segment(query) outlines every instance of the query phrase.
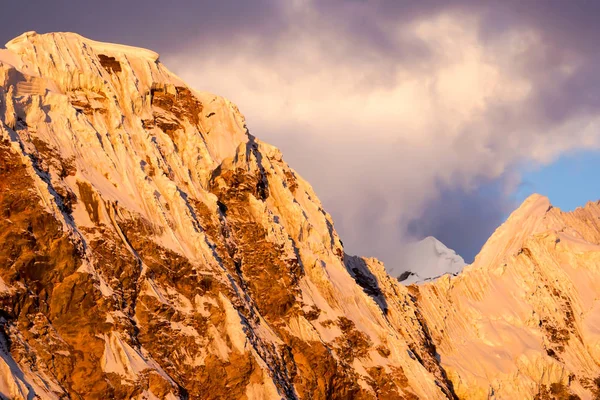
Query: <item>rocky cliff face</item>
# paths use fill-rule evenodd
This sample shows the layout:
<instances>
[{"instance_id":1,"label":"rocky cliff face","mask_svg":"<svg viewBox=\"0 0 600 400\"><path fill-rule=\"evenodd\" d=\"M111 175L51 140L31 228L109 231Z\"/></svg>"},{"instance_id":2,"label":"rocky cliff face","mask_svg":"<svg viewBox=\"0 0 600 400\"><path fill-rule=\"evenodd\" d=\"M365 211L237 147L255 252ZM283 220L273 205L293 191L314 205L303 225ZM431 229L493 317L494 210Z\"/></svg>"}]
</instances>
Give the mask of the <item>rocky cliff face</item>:
<instances>
[{"instance_id":1,"label":"rocky cliff face","mask_svg":"<svg viewBox=\"0 0 600 400\"><path fill-rule=\"evenodd\" d=\"M6 398L269 399L343 399L566 398L570 395L588 398L598 395L600 345L596 307L600 234L600 206L593 204L568 215L550 207L544 198L532 198L493 235L476 261L461 274L417 287L406 287L387 274L378 260L347 256L330 219L309 184L288 167L278 150L249 134L242 115L233 104L217 96L192 90L163 66L152 51L96 42L68 33L40 35L30 32L10 41L0 55L0 394Z\"/></svg>"},{"instance_id":2,"label":"rocky cliff face","mask_svg":"<svg viewBox=\"0 0 600 400\"><path fill-rule=\"evenodd\" d=\"M536 394L540 398L600 398L600 302L600 203L591 203L568 214L551 206L547 198L534 194L490 237L473 264L453 279L442 279L433 284L413 288L417 302L442 359L442 364L453 384L456 394L462 398L531 398Z\"/></svg>"}]
</instances>

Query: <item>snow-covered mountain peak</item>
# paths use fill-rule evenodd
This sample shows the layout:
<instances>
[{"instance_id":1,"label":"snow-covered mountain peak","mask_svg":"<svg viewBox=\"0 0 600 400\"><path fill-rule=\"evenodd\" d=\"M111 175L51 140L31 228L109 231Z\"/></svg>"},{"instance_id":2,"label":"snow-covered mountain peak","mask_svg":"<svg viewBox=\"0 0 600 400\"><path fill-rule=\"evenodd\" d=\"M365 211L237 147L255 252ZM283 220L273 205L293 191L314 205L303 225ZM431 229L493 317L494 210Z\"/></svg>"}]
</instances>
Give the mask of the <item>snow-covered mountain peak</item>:
<instances>
[{"instance_id":1,"label":"snow-covered mountain peak","mask_svg":"<svg viewBox=\"0 0 600 400\"><path fill-rule=\"evenodd\" d=\"M93 41L73 33L51 33L42 35L30 31L9 42L1 55L2 59L18 58L19 62L0 65L0 82L10 95L0 111L8 125L30 138L35 129L35 137L74 166L74 175L55 184L76 187L78 181L89 182L93 191L98 191L105 199L122 204L157 225L178 226L179 232L165 237L164 242L170 249L190 255L199 240L174 222L189 212L180 188L185 186L191 196L201 199L214 170L225 160L233 158L249 140L244 118L235 105L218 96L193 90L163 66L154 52L133 47ZM99 221L110 221L108 215L100 211ZM61 174L50 166L51 177L57 177ZM216 209L216 200L208 196L207 201ZM33 150L35 145L25 144L26 148ZM82 210L76 206L74 212L78 215ZM172 208L165 210L165 204Z\"/></svg>"},{"instance_id":2,"label":"snow-covered mountain peak","mask_svg":"<svg viewBox=\"0 0 600 400\"><path fill-rule=\"evenodd\" d=\"M546 216L553 208L548 198L542 195L536 194L532 194L523 202L491 236L484 245L481 251L475 258L473 265L477 267L483 267L494 264L501 261L501 258L509 256L519 251L525 239L535 233L544 229L547 225Z\"/></svg>"},{"instance_id":3,"label":"snow-covered mountain peak","mask_svg":"<svg viewBox=\"0 0 600 400\"><path fill-rule=\"evenodd\" d=\"M454 251L445 246L443 243L436 238L432 236L428 236L421 240L421 244L424 246L429 246L435 253L440 255L443 254L450 252L454 252Z\"/></svg>"},{"instance_id":4,"label":"snow-covered mountain peak","mask_svg":"<svg viewBox=\"0 0 600 400\"><path fill-rule=\"evenodd\" d=\"M5 47L17 53L25 51L31 44L41 46L44 50L48 50L55 45L63 44L77 46L85 49L89 49L97 54L104 53L109 53L110 55L119 54L137 58L144 59L154 62L158 61L159 55L155 52L151 50L132 46L91 40L73 32L56 32L44 34L39 34L34 31L28 31L13 39L6 43Z\"/></svg>"},{"instance_id":5,"label":"snow-covered mountain peak","mask_svg":"<svg viewBox=\"0 0 600 400\"><path fill-rule=\"evenodd\" d=\"M309 184L286 164L279 150L251 136L237 107L221 97L193 90L159 63L156 53L125 46L94 42L71 33L38 35L29 31L0 50L0 372L0 398L229 399L528 399L550 390L590 398L597 390L600 336L597 329L600 292L600 205L594 202L569 214L551 208L540 198L531 198L494 234L474 266L468 266L456 277L407 287L389 275L378 260L346 255L330 217ZM463 260L432 237L415 244L413 267L429 265L431 276L462 269Z\"/></svg>"},{"instance_id":6,"label":"snow-covered mountain peak","mask_svg":"<svg viewBox=\"0 0 600 400\"><path fill-rule=\"evenodd\" d=\"M523 240L541 228L545 216L552 208L548 198L538 194L531 194L491 236L475 259L474 265L483 267L494 264L500 258L508 256L519 250ZM410 244L406 247L403 262L389 269L390 275L398 277L403 284L421 283L433 280L446 274L456 275L467 265L462 258L434 237L428 236L420 241Z\"/></svg>"},{"instance_id":7,"label":"snow-covered mountain peak","mask_svg":"<svg viewBox=\"0 0 600 400\"><path fill-rule=\"evenodd\" d=\"M193 90L164 67L151 52L91 41L74 34L26 34L12 41L0 53L0 217L0 310L4 318L0 338L20 345L0 347L0 397L50 399L77 396L84 398L245 398L249 399L304 398L374 398L383 390L390 399L402 397L441 398L451 395L450 385L422 334L404 335L389 327L406 321L415 327L414 308L407 313L374 297L378 292L366 287L374 282L367 261L357 258L351 268L331 219L308 184L284 162L280 151L249 134L243 116L233 104L218 96ZM389 279L381 266L372 264L383 284ZM398 285L399 295L408 298L406 289ZM20 360L34 360L33 366Z\"/></svg>"},{"instance_id":8,"label":"snow-covered mountain peak","mask_svg":"<svg viewBox=\"0 0 600 400\"><path fill-rule=\"evenodd\" d=\"M398 278L399 281L406 285L430 281L446 274L454 275L460 272L465 265L463 258L447 247L435 237L429 236L421 240L409 244L403 249L402 261L392 267L388 267L388 271L391 276Z\"/></svg>"}]
</instances>

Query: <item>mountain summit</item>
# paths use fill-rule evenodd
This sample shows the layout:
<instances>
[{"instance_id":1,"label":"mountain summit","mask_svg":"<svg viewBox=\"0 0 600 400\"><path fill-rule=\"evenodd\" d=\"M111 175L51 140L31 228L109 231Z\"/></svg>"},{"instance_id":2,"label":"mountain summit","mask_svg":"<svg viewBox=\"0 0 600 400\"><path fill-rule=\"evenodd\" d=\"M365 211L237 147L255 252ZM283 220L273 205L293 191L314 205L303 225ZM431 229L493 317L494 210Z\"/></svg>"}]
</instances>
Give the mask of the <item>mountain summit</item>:
<instances>
[{"instance_id":1,"label":"mountain summit","mask_svg":"<svg viewBox=\"0 0 600 400\"><path fill-rule=\"evenodd\" d=\"M286 164L279 150L251 136L237 107L220 96L193 90L162 65L156 52L93 41L71 33L38 34L30 31L9 42L0 53L0 395L7 398L226 399L361 399L552 398L562 394L590 398L599 394L600 331L598 327L600 288L600 206L594 203L568 214L537 201L516 213L492 236L475 262L456 277L447 275L433 282L407 287L388 275L379 261L346 255L332 221L308 183Z\"/></svg>"},{"instance_id":2,"label":"mountain summit","mask_svg":"<svg viewBox=\"0 0 600 400\"><path fill-rule=\"evenodd\" d=\"M417 242L409 244L404 250L403 262L401 264L389 266L388 271L389 275L397 277L399 281L406 285L430 281L438 278L446 274L456 275L461 271L466 264L462 258L455 251L450 249L437 239L431 236L429 236Z\"/></svg>"}]
</instances>

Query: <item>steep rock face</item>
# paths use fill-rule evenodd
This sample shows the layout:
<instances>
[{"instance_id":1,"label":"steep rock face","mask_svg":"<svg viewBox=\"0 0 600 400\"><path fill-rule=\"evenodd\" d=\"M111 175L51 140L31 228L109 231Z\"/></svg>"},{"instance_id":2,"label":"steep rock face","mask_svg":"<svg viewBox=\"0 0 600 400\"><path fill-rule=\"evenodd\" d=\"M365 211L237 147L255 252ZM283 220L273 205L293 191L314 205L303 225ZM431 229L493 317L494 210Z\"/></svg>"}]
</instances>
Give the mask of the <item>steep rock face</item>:
<instances>
[{"instance_id":1,"label":"steep rock face","mask_svg":"<svg viewBox=\"0 0 600 400\"><path fill-rule=\"evenodd\" d=\"M600 338L599 334L600 264L600 204L591 203L570 213L565 213L551 206L547 198L534 194L493 234L471 266L466 267L460 275L412 288L441 359L441 363L453 382L457 395L462 398L570 398L598 398L600 386Z\"/></svg>"},{"instance_id":2,"label":"steep rock face","mask_svg":"<svg viewBox=\"0 0 600 400\"><path fill-rule=\"evenodd\" d=\"M600 259L600 206L593 203L572 213L561 213L541 197L531 197L490 239L474 263L456 277L447 276L419 286L403 286L376 260L346 255L332 222L309 185L283 161L280 151L249 134L239 110L224 98L190 89L159 62L158 55L148 50L96 42L68 33L39 35L30 31L8 43L0 54L0 395L8 398L267 399L321 399L590 398L599 395L598 267Z\"/></svg>"},{"instance_id":3,"label":"steep rock face","mask_svg":"<svg viewBox=\"0 0 600 400\"><path fill-rule=\"evenodd\" d=\"M332 222L309 185L285 164L279 151L249 135L239 110L224 98L192 90L163 67L152 51L92 41L69 33L39 35L31 31L9 42L0 52L1 182L2 229L1 268L2 351L0 393L9 398L154 398L243 399L454 398L452 386L436 358L430 336L422 331L423 321L406 288L388 279L380 263L345 256ZM389 300L369 284L388 285L396 296Z\"/></svg>"}]
</instances>

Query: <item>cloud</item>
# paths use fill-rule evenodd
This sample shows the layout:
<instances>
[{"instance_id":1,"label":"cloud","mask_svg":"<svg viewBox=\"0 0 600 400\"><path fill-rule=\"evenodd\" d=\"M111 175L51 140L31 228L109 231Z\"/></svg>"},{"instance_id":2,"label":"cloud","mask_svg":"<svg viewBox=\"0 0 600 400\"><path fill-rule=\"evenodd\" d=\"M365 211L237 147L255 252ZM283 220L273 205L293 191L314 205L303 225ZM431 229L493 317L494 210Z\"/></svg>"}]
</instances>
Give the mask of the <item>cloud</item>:
<instances>
[{"instance_id":1,"label":"cloud","mask_svg":"<svg viewBox=\"0 0 600 400\"><path fill-rule=\"evenodd\" d=\"M427 213L407 222L407 230L410 235L417 238L429 236L433 236L437 238L450 248L461 248L461 255L467 260L471 261L479 251L483 242L500 224L508 213L519 205L506 198L506 188L515 185L510 181L516 177L509 171L507 174L496 180L481 183L477 185L475 190L440 186L438 194L423 206Z\"/></svg>"},{"instance_id":2,"label":"cloud","mask_svg":"<svg viewBox=\"0 0 600 400\"><path fill-rule=\"evenodd\" d=\"M510 0L499 2L426 0L320 1L303 0L242 2L230 0L215 2L186 0L173 4L156 1L108 1L91 4L63 1L28 6L27 18L8 18L0 28L0 35L7 40L25 30L73 30L92 38L149 47L161 53L163 62L196 88L224 95L239 105L254 135L281 148L287 161L312 184L335 220L348 252L377 256L389 263L402 262L402 243L422 236L435 235L469 259L513 204L510 194L519 186L519 166L524 163L547 163L570 149L598 147L598 86L600 2L549 0L539 3ZM19 15L23 4L14 2L3 7L5 15Z\"/></svg>"},{"instance_id":3,"label":"cloud","mask_svg":"<svg viewBox=\"0 0 600 400\"><path fill-rule=\"evenodd\" d=\"M598 116L596 103L570 104L561 94L586 86L577 73L587 67L579 55L556 49L544 41L549 35L533 23L510 23L492 29L486 25L490 17L485 13L466 13L459 7L415 12L398 20L391 16L381 17L365 2L353 2L354 12L340 11L344 18L330 18L335 11L322 3L296 2L282 13L288 18L286 28L271 38L254 35L222 43L220 48L209 53L191 48L164 57L165 63L196 88L223 94L238 104L247 117L250 130L258 137L281 147L288 162L311 182L333 217L349 252L377 256L390 263L402 262L401 244L417 236L436 235L470 259L512 204L510 194L519 183L516 167L526 161L545 163L571 148L598 146ZM378 16L377 24L367 20Z\"/></svg>"},{"instance_id":4,"label":"cloud","mask_svg":"<svg viewBox=\"0 0 600 400\"><path fill-rule=\"evenodd\" d=\"M26 31L33 30L42 33L57 31L73 31L93 39L150 48L161 53L180 50L192 41L196 42L201 41L206 48L248 33L268 36L276 33L285 22L279 1L259 0L248 1L226 0L213 1L203 0L179 0L175 2L167 2L159 0L109 0L97 1L57 0L51 1L25 0L17 2L3 2L2 7L3 22L0 26L0 45Z\"/></svg>"}]
</instances>

